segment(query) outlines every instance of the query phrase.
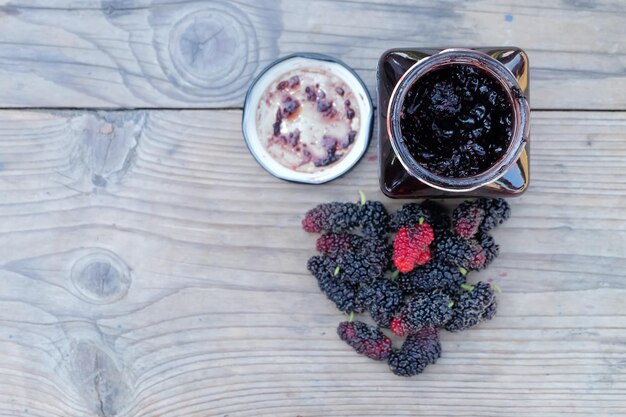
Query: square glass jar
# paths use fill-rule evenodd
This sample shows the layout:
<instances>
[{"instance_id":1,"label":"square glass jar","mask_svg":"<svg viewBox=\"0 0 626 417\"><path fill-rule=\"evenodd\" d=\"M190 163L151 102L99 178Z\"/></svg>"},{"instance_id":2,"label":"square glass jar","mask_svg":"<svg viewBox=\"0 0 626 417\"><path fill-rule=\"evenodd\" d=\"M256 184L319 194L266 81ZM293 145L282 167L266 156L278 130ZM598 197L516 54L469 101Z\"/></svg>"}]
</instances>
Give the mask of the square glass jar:
<instances>
[{"instance_id":1,"label":"square glass jar","mask_svg":"<svg viewBox=\"0 0 626 417\"><path fill-rule=\"evenodd\" d=\"M392 146L389 128L389 114L390 100L399 83L418 62L449 50L444 48L408 48L404 49L393 49L384 53L379 60L377 77L379 152L379 179L382 192L390 198L456 198L476 196L493 197L508 197L519 196L527 189L529 182L529 136L526 131L522 150L517 158L498 178L471 190L455 191L443 189L429 185L409 172ZM522 49L514 47L486 47L482 48L468 48L467 50L480 52L494 59L504 66L513 75L519 90L527 101L529 94L529 72L528 57Z\"/></svg>"}]
</instances>

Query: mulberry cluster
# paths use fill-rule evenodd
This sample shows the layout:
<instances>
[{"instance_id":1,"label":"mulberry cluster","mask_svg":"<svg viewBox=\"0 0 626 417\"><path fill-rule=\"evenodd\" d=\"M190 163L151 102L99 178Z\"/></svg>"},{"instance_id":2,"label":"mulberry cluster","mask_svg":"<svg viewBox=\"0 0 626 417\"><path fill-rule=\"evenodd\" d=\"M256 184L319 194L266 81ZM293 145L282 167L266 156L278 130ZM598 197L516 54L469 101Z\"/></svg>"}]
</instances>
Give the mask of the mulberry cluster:
<instances>
[{"instance_id":1,"label":"mulberry cluster","mask_svg":"<svg viewBox=\"0 0 626 417\"><path fill-rule=\"evenodd\" d=\"M321 291L342 312L350 315L350 320L339 324L337 332L340 338L360 354L379 361L386 360L392 372L401 376L416 376L441 356L439 328L458 333L495 317L497 306L494 288L486 282L466 283L469 272L486 268L499 255L499 247L489 232L510 217L509 203L501 199L479 199L462 203L449 215L444 207L432 201L406 204L390 216L382 202L366 201L362 193L359 203L322 203L306 213L301 225L306 232L323 233L316 241L316 248L320 254L309 259L307 268L316 279ZM384 333L389 331L405 339L401 347L394 347L390 338ZM375 326L352 319L353 314L368 313Z\"/></svg>"}]
</instances>

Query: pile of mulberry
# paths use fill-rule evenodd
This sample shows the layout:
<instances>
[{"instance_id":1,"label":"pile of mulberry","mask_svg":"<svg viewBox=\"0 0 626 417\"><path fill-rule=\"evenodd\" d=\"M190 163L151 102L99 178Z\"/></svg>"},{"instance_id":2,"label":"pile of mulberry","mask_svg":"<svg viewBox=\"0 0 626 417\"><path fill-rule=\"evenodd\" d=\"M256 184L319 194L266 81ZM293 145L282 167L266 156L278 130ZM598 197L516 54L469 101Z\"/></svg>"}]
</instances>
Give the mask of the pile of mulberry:
<instances>
[{"instance_id":1,"label":"pile of mulberry","mask_svg":"<svg viewBox=\"0 0 626 417\"><path fill-rule=\"evenodd\" d=\"M302 221L302 228L309 233L321 233L316 242L317 255L308 259L307 268L316 279L320 289L338 310L351 316L337 327L338 336L358 353L378 361L386 361L393 374L407 377L417 375L441 356L440 329L457 332L468 329L494 317L497 311L496 288L487 282L468 283L472 272L484 269L497 258L500 249L490 232L510 217L510 208L506 200L482 198L462 203L450 215L446 208L433 201L406 204L391 214L380 201L367 201L361 192L360 201L355 203L323 203L308 211ZM400 348L394 346L390 336L405 338ZM370 320L353 320L355 314L369 316Z\"/></svg>"}]
</instances>

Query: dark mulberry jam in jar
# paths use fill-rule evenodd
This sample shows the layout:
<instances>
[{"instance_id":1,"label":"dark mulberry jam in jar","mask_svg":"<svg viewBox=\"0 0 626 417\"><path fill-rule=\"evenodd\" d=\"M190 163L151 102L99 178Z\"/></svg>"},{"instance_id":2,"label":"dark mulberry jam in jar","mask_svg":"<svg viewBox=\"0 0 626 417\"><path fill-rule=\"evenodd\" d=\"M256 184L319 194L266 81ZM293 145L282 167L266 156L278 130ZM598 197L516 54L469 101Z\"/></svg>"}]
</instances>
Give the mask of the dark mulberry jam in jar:
<instances>
[{"instance_id":1,"label":"dark mulberry jam in jar","mask_svg":"<svg viewBox=\"0 0 626 417\"><path fill-rule=\"evenodd\" d=\"M511 105L503 88L499 84L480 69L467 65L451 65L428 73L407 92L400 117L401 132L407 143L408 150L417 162L436 174L449 177L468 177L485 171L504 154L511 140L513 115Z\"/></svg>"},{"instance_id":2,"label":"dark mulberry jam in jar","mask_svg":"<svg viewBox=\"0 0 626 417\"><path fill-rule=\"evenodd\" d=\"M528 88L528 62L525 54L517 48L485 48L480 50L457 49L445 50L391 50L382 56L378 72L380 176L382 192L393 198L454 197L477 195L492 196L509 196L521 194L528 186L529 105L527 100Z\"/></svg>"}]
</instances>

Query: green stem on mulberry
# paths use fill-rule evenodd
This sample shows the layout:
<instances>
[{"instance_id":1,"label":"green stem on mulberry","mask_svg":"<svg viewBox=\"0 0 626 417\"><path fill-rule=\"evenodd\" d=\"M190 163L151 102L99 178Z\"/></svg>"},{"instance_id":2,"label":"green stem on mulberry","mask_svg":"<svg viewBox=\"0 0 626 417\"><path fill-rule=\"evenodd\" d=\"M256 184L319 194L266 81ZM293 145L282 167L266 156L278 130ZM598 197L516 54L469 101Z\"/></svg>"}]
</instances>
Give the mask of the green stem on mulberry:
<instances>
[{"instance_id":1,"label":"green stem on mulberry","mask_svg":"<svg viewBox=\"0 0 626 417\"><path fill-rule=\"evenodd\" d=\"M397 270L394 270L391 274L391 280L394 280L398 278L400 271L396 269Z\"/></svg>"},{"instance_id":2,"label":"green stem on mulberry","mask_svg":"<svg viewBox=\"0 0 626 417\"><path fill-rule=\"evenodd\" d=\"M425 218L423 217L419 217L418 222L419 225L423 225L425 221Z\"/></svg>"},{"instance_id":3,"label":"green stem on mulberry","mask_svg":"<svg viewBox=\"0 0 626 417\"><path fill-rule=\"evenodd\" d=\"M360 198L360 204L363 205L365 204L367 200L366 197L365 193L361 190L358 191Z\"/></svg>"},{"instance_id":4,"label":"green stem on mulberry","mask_svg":"<svg viewBox=\"0 0 626 417\"><path fill-rule=\"evenodd\" d=\"M338 276L341 270L339 266L336 266L335 270L334 271L334 276Z\"/></svg>"},{"instance_id":5,"label":"green stem on mulberry","mask_svg":"<svg viewBox=\"0 0 626 417\"><path fill-rule=\"evenodd\" d=\"M476 288L472 285L468 284L461 284L461 288L467 291L472 291Z\"/></svg>"},{"instance_id":6,"label":"green stem on mulberry","mask_svg":"<svg viewBox=\"0 0 626 417\"><path fill-rule=\"evenodd\" d=\"M454 301L450 301L448 304L448 307L451 308L454 306Z\"/></svg>"},{"instance_id":7,"label":"green stem on mulberry","mask_svg":"<svg viewBox=\"0 0 626 417\"><path fill-rule=\"evenodd\" d=\"M462 267L459 267L459 272L464 276L466 276L468 274L468 270Z\"/></svg>"},{"instance_id":8,"label":"green stem on mulberry","mask_svg":"<svg viewBox=\"0 0 626 417\"><path fill-rule=\"evenodd\" d=\"M503 292L502 291L501 289L497 284L493 283L492 282L491 286L494 292L499 293Z\"/></svg>"},{"instance_id":9,"label":"green stem on mulberry","mask_svg":"<svg viewBox=\"0 0 626 417\"><path fill-rule=\"evenodd\" d=\"M354 313L355 312L351 311L348 318L348 322L353 322L354 320Z\"/></svg>"}]
</instances>

